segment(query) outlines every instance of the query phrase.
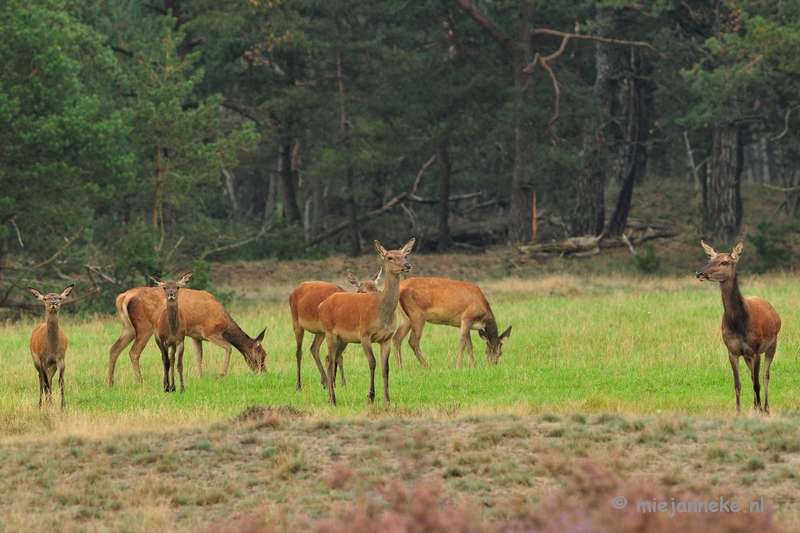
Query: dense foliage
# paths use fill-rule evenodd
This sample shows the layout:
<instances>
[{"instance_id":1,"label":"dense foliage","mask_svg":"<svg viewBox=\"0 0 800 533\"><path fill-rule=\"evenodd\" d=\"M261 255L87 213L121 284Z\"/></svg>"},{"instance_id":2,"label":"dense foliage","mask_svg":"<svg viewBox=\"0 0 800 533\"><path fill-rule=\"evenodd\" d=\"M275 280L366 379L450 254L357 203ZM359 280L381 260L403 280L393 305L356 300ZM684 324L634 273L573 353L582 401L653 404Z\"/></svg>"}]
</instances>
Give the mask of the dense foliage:
<instances>
[{"instance_id":1,"label":"dense foliage","mask_svg":"<svg viewBox=\"0 0 800 533\"><path fill-rule=\"evenodd\" d=\"M798 152L800 6L776 0L706 2L665 0L596 2L584 0L429 0L397 3L384 0L183 0L83 2L75 0L0 1L0 239L2 306L19 303L15 289L32 277L71 277L91 265L95 278L122 288L211 259L293 257L339 250L357 254L376 238L399 243L413 233L421 250L531 238L531 205L564 223L541 227L540 239L574 234L624 231L631 189L645 180L696 180L707 230L729 240L739 236L741 180L756 180L789 188L781 212L792 217L799 202ZM620 196L612 211L603 204L609 188ZM110 296L96 305L107 310Z\"/></svg>"}]
</instances>

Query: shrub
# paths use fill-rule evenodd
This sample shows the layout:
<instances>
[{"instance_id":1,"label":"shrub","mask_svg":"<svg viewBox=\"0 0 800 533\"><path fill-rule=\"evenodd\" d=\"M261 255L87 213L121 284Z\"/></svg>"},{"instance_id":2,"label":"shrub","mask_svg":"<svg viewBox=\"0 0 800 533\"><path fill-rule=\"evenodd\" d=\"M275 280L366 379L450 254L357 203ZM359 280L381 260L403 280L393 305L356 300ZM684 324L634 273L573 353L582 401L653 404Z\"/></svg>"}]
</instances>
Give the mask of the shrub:
<instances>
[{"instance_id":1,"label":"shrub","mask_svg":"<svg viewBox=\"0 0 800 533\"><path fill-rule=\"evenodd\" d=\"M648 274L656 272L658 270L660 262L660 258L657 253L655 247L652 243L647 243L645 247L645 251L635 256L637 269L641 272Z\"/></svg>"}]
</instances>

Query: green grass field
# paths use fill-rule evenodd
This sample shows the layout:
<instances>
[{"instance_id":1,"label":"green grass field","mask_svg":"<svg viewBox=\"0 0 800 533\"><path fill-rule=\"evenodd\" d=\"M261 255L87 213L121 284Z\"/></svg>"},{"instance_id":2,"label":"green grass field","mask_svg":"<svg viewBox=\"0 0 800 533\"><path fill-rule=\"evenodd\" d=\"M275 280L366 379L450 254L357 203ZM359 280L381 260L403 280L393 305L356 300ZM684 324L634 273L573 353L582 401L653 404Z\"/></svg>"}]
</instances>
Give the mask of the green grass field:
<instances>
[{"instance_id":1,"label":"green grass field","mask_svg":"<svg viewBox=\"0 0 800 533\"><path fill-rule=\"evenodd\" d=\"M136 384L126 350L117 362L116 386L107 388L108 350L122 329L116 318L62 316L61 323L70 340L66 366L67 410L37 409L38 383L27 347L34 320L3 324L0 341L0 444L3 448L0 475L16 481L0 494L0 529L17 530L32 512L41 527L51 527L56 517L77 521L74 529L110 529L195 531L212 522L255 514L270 522L278 519L289 531L300 526L285 516L303 516L305 520L341 514L318 502L339 482L322 481L345 456L347 467L373 481L360 483L333 500L350 501L395 475L409 479L395 463L384 474L372 472L381 453L367 451L386 437L385 427L400 426L406 448L429 431L453 434L441 437L450 454L435 465L449 492L465 498L501 498L495 485L505 478L532 506L551 488L565 485L564 476L578 470L576 461L595 456L627 465L614 471L624 479L641 475L666 487L696 487L688 467L674 472L654 459L629 459L640 444L658 450L658 434L667 432L666 447L659 452L684 457L692 446L704 464L715 452L728 458L722 473L702 475L706 488L726 479L743 488L759 487L760 477L777 476L780 490L797 490L798 480L784 472L800 448L790 446L773 466L755 428L780 424L784 438L797 442L800 405L800 362L798 358L800 280L784 275L742 278L743 294L757 294L771 302L784 321L770 383L770 419L752 415L752 388L746 366L741 362L743 416L736 417L732 375L719 329L722 307L718 285L687 279L553 276L536 280L511 278L483 283L501 329L514 326L498 366L487 366L484 343L473 333L477 365L457 370L458 333L455 328L427 325L421 344L432 369L423 371L406 342L403 350L404 368L398 368L392 355L390 381L391 405L383 401L382 380L377 372L375 404L367 404L368 368L360 346L350 345L345 353L346 388L337 388L338 407L330 407L308 349L312 338L306 334L302 392L295 391L295 351L290 318L282 289L257 293L231 307L231 314L251 336L266 325L267 372L254 375L234 349L229 375L220 379L223 350L206 343L203 378L198 378L190 345L185 356L186 393L162 392L162 365L153 340L141 356L144 383ZM223 471L249 472L248 460L269 470L267 486L229 481L216 486L218 472L196 457L197 445L201 451L221 454L237 464L218 467ZM527 481L512 481L519 441L528 455L540 446L551 463L531 462ZM239 430L232 421L252 406L270 406L277 415ZM41 483L54 485L45 504L27 508L41 487L24 476L31 463L45 469ZM490 471L458 463L460 445L466 457L484 449L486 463L501 465ZM800 511L775 495L772 503L786 522L797 523ZM99 461L95 475L117 496L92 497L92 457ZM721 452L707 451L737 432L744 434L741 451L735 444ZM75 475L79 481L78 501L57 494ZM606 433L574 433L587 420L607 429ZM303 488L312 512L291 496ZM324 441L329 432L350 434L350 440ZM653 434L641 441L627 434L638 423L637 431ZM508 517L508 509L483 515L490 520ZM545 437L570 437L554 448ZM143 491L142 485L160 486L163 493ZM138 491L133 501L124 495L132 486ZM472 442L483 438L486 446L471 449ZM50 449L55 459L45 460L41 452ZM298 412L301 421L279 416ZM504 447L508 431L516 440ZM608 449L622 450L610 460Z\"/></svg>"}]
</instances>

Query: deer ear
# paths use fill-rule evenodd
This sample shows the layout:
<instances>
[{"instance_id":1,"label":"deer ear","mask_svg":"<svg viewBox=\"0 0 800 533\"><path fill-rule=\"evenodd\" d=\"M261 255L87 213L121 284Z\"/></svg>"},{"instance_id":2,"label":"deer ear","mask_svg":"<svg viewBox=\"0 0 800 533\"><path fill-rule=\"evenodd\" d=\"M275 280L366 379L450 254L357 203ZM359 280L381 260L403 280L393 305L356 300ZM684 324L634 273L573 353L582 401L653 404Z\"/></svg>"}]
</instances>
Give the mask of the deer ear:
<instances>
[{"instance_id":1,"label":"deer ear","mask_svg":"<svg viewBox=\"0 0 800 533\"><path fill-rule=\"evenodd\" d=\"M36 289L32 287L28 286L29 291L39 300L44 300L44 296L41 292Z\"/></svg>"},{"instance_id":2,"label":"deer ear","mask_svg":"<svg viewBox=\"0 0 800 533\"><path fill-rule=\"evenodd\" d=\"M478 330L479 337L488 342L489 341L487 331L486 333L485 329Z\"/></svg>"},{"instance_id":3,"label":"deer ear","mask_svg":"<svg viewBox=\"0 0 800 533\"><path fill-rule=\"evenodd\" d=\"M67 287L60 293L60 297L63 299L68 297L71 293L73 290L75 285L71 283L71 285Z\"/></svg>"},{"instance_id":4,"label":"deer ear","mask_svg":"<svg viewBox=\"0 0 800 533\"><path fill-rule=\"evenodd\" d=\"M191 279L193 275L193 271L188 271L178 282L179 286L183 287L184 285L188 284Z\"/></svg>"},{"instance_id":5,"label":"deer ear","mask_svg":"<svg viewBox=\"0 0 800 533\"><path fill-rule=\"evenodd\" d=\"M260 343L262 342L266 331L266 326L255 339L254 338L255 342Z\"/></svg>"},{"instance_id":6,"label":"deer ear","mask_svg":"<svg viewBox=\"0 0 800 533\"><path fill-rule=\"evenodd\" d=\"M739 257L742 255L744 247L744 242L745 241L741 240L734 246L731 256L734 261L738 261Z\"/></svg>"},{"instance_id":7,"label":"deer ear","mask_svg":"<svg viewBox=\"0 0 800 533\"><path fill-rule=\"evenodd\" d=\"M377 239L374 242L375 248L377 252L382 258L386 255L387 251L386 250Z\"/></svg>"},{"instance_id":8,"label":"deer ear","mask_svg":"<svg viewBox=\"0 0 800 533\"><path fill-rule=\"evenodd\" d=\"M512 328L512 326L510 326L500 335L499 340L502 345L510 336Z\"/></svg>"},{"instance_id":9,"label":"deer ear","mask_svg":"<svg viewBox=\"0 0 800 533\"><path fill-rule=\"evenodd\" d=\"M712 247L707 244L703 241L701 239L701 244L707 256L711 259L712 259L718 255L718 252Z\"/></svg>"},{"instance_id":10,"label":"deer ear","mask_svg":"<svg viewBox=\"0 0 800 533\"><path fill-rule=\"evenodd\" d=\"M349 270L347 272L347 276L350 283L355 286L358 287L361 283L359 278Z\"/></svg>"},{"instance_id":11,"label":"deer ear","mask_svg":"<svg viewBox=\"0 0 800 533\"><path fill-rule=\"evenodd\" d=\"M400 250L400 251L403 255L407 255L411 253L413 246L415 242L415 238L411 238Z\"/></svg>"},{"instance_id":12,"label":"deer ear","mask_svg":"<svg viewBox=\"0 0 800 533\"><path fill-rule=\"evenodd\" d=\"M163 286L165 282L158 278L151 276L148 277L159 287L163 287Z\"/></svg>"},{"instance_id":13,"label":"deer ear","mask_svg":"<svg viewBox=\"0 0 800 533\"><path fill-rule=\"evenodd\" d=\"M371 280L377 284L379 280L382 273L382 266L381 269L375 275L371 277Z\"/></svg>"}]
</instances>

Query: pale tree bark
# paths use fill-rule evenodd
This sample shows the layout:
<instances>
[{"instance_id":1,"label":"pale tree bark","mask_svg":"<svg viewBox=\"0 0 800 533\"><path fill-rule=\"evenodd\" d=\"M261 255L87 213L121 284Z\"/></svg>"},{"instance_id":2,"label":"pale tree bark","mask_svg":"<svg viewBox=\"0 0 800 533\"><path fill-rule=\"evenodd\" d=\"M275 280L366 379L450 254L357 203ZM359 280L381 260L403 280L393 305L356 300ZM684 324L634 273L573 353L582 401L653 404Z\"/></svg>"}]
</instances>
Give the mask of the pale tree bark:
<instances>
[{"instance_id":1,"label":"pale tree bark","mask_svg":"<svg viewBox=\"0 0 800 533\"><path fill-rule=\"evenodd\" d=\"M607 176L608 156L606 133L606 127L610 118L610 109L615 85L620 74L616 46L605 42L597 42L595 55L596 63L596 79L591 93L598 104L597 112L590 115L584 126L582 154L582 179L577 189L576 202L571 215L570 224L571 236L598 235L604 231L605 217L604 194ZM613 22L613 9L597 6L597 19L602 37L609 37L612 32Z\"/></svg>"},{"instance_id":2,"label":"pale tree bark","mask_svg":"<svg viewBox=\"0 0 800 533\"><path fill-rule=\"evenodd\" d=\"M717 118L714 123L712 158L712 169L706 206L709 222L714 234L730 243L735 239L739 231L743 212L740 188L740 181L742 169L742 145L740 127L735 102L728 102L721 117Z\"/></svg>"}]
</instances>

